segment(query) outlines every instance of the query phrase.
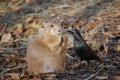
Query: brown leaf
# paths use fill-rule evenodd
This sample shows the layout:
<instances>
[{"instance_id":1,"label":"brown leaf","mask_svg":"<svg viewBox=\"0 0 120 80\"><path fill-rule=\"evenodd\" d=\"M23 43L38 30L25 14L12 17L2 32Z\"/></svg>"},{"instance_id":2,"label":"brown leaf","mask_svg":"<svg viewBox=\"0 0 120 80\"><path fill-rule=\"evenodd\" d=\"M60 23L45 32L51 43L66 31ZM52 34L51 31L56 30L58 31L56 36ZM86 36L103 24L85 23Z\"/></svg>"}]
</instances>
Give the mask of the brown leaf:
<instances>
[{"instance_id":1,"label":"brown leaf","mask_svg":"<svg viewBox=\"0 0 120 80\"><path fill-rule=\"evenodd\" d=\"M20 80L29 80L29 77L27 76L22 76Z\"/></svg>"},{"instance_id":2,"label":"brown leaf","mask_svg":"<svg viewBox=\"0 0 120 80\"><path fill-rule=\"evenodd\" d=\"M83 20L80 20L78 21L73 25L81 27L82 26L86 24L87 22Z\"/></svg>"},{"instance_id":3,"label":"brown leaf","mask_svg":"<svg viewBox=\"0 0 120 80\"><path fill-rule=\"evenodd\" d=\"M109 42L109 39L106 39L104 46L104 55L107 55L108 53L108 49L109 51L107 43Z\"/></svg>"},{"instance_id":4,"label":"brown leaf","mask_svg":"<svg viewBox=\"0 0 120 80\"><path fill-rule=\"evenodd\" d=\"M11 34L10 33L6 33L2 35L1 42L4 43L9 42L11 38Z\"/></svg>"},{"instance_id":5,"label":"brown leaf","mask_svg":"<svg viewBox=\"0 0 120 80\"><path fill-rule=\"evenodd\" d=\"M26 37L30 36L33 36L35 33L36 32L32 29L28 29L24 34L24 36L28 36Z\"/></svg>"},{"instance_id":6,"label":"brown leaf","mask_svg":"<svg viewBox=\"0 0 120 80\"><path fill-rule=\"evenodd\" d=\"M67 41L69 41L68 44L68 48L72 48L74 45L74 40L72 35L69 34L67 35L69 40Z\"/></svg>"},{"instance_id":7,"label":"brown leaf","mask_svg":"<svg viewBox=\"0 0 120 80\"><path fill-rule=\"evenodd\" d=\"M25 3L30 4L32 4L32 1L30 0L25 0Z\"/></svg>"},{"instance_id":8,"label":"brown leaf","mask_svg":"<svg viewBox=\"0 0 120 80\"><path fill-rule=\"evenodd\" d=\"M101 44L99 42L93 41L92 40L91 48L96 51L99 51Z\"/></svg>"},{"instance_id":9,"label":"brown leaf","mask_svg":"<svg viewBox=\"0 0 120 80\"><path fill-rule=\"evenodd\" d=\"M100 25L102 23L100 22L97 21L97 22L90 23L87 25L89 29L92 29Z\"/></svg>"},{"instance_id":10,"label":"brown leaf","mask_svg":"<svg viewBox=\"0 0 120 80\"><path fill-rule=\"evenodd\" d=\"M11 77L11 79L18 80L19 80L19 73L8 73Z\"/></svg>"},{"instance_id":11,"label":"brown leaf","mask_svg":"<svg viewBox=\"0 0 120 80\"><path fill-rule=\"evenodd\" d=\"M102 80L104 80L108 78L108 76L98 76L95 78Z\"/></svg>"},{"instance_id":12,"label":"brown leaf","mask_svg":"<svg viewBox=\"0 0 120 80\"><path fill-rule=\"evenodd\" d=\"M114 15L114 16L120 18L120 12L115 14Z\"/></svg>"},{"instance_id":13,"label":"brown leaf","mask_svg":"<svg viewBox=\"0 0 120 80\"><path fill-rule=\"evenodd\" d=\"M38 29L42 26L38 23L35 22L31 24L31 28L35 29L39 30Z\"/></svg>"},{"instance_id":14,"label":"brown leaf","mask_svg":"<svg viewBox=\"0 0 120 80\"><path fill-rule=\"evenodd\" d=\"M20 6L11 6L11 9L16 12L20 10Z\"/></svg>"},{"instance_id":15,"label":"brown leaf","mask_svg":"<svg viewBox=\"0 0 120 80\"><path fill-rule=\"evenodd\" d=\"M0 32L1 32L4 26L0 25Z\"/></svg>"},{"instance_id":16,"label":"brown leaf","mask_svg":"<svg viewBox=\"0 0 120 80\"><path fill-rule=\"evenodd\" d=\"M6 27L1 25L0 26L0 37L4 32Z\"/></svg>"},{"instance_id":17,"label":"brown leaf","mask_svg":"<svg viewBox=\"0 0 120 80\"><path fill-rule=\"evenodd\" d=\"M18 2L18 0L10 0L15 3L16 2Z\"/></svg>"},{"instance_id":18,"label":"brown leaf","mask_svg":"<svg viewBox=\"0 0 120 80\"><path fill-rule=\"evenodd\" d=\"M114 80L120 80L120 76L116 76L115 75Z\"/></svg>"},{"instance_id":19,"label":"brown leaf","mask_svg":"<svg viewBox=\"0 0 120 80\"><path fill-rule=\"evenodd\" d=\"M18 64L14 61L12 61L7 65L5 66L8 68L10 68L16 66Z\"/></svg>"},{"instance_id":20,"label":"brown leaf","mask_svg":"<svg viewBox=\"0 0 120 80\"><path fill-rule=\"evenodd\" d=\"M3 59L0 59L0 66L3 65L4 61Z\"/></svg>"},{"instance_id":21,"label":"brown leaf","mask_svg":"<svg viewBox=\"0 0 120 80\"><path fill-rule=\"evenodd\" d=\"M33 16L27 18L26 17L25 22L29 22L33 20Z\"/></svg>"},{"instance_id":22,"label":"brown leaf","mask_svg":"<svg viewBox=\"0 0 120 80\"><path fill-rule=\"evenodd\" d=\"M13 34L14 34L16 38L20 38L22 36L19 34L22 34L23 30L19 28L15 30L14 30Z\"/></svg>"},{"instance_id":23,"label":"brown leaf","mask_svg":"<svg viewBox=\"0 0 120 80\"><path fill-rule=\"evenodd\" d=\"M42 27L40 26L42 26L40 21L39 20L35 20L33 21L32 20L32 16L31 18L27 18L29 19L25 21L32 21L30 24L26 25L25 27L26 29L30 29L30 28L35 30L39 30L38 29Z\"/></svg>"},{"instance_id":24,"label":"brown leaf","mask_svg":"<svg viewBox=\"0 0 120 80\"><path fill-rule=\"evenodd\" d=\"M120 25L118 25L117 28L118 31L120 31Z\"/></svg>"},{"instance_id":25,"label":"brown leaf","mask_svg":"<svg viewBox=\"0 0 120 80\"><path fill-rule=\"evenodd\" d=\"M120 45L117 45L115 50L118 52L120 52Z\"/></svg>"}]
</instances>

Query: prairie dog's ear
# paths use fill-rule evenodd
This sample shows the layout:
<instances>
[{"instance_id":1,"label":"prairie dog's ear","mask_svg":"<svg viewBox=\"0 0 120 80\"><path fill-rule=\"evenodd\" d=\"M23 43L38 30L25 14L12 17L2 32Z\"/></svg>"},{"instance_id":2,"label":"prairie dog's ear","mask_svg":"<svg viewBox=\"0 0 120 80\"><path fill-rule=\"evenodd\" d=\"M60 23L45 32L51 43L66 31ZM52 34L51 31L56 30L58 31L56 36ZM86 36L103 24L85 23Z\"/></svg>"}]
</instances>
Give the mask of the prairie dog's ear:
<instances>
[{"instance_id":1,"label":"prairie dog's ear","mask_svg":"<svg viewBox=\"0 0 120 80\"><path fill-rule=\"evenodd\" d=\"M67 49L68 41L68 37L64 35L61 37L61 41L59 43L59 48L63 49Z\"/></svg>"},{"instance_id":2,"label":"prairie dog's ear","mask_svg":"<svg viewBox=\"0 0 120 80\"><path fill-rule=\"evenodd\" d=\"M66 44L64 43L68 43L68 37L64 35L61 37L60 45L61 47L63 43Z\"/></svg>"},{"instance_id":3,"label":"prairie dog's ear","mask_svg":"<svg viewBox=\"0 0 120 80\"><path fill-rule=\"evenodd\" d=\"M63 43L68 44L68 37L65 35L63 35Z\"/></svg>"}]
</instances>

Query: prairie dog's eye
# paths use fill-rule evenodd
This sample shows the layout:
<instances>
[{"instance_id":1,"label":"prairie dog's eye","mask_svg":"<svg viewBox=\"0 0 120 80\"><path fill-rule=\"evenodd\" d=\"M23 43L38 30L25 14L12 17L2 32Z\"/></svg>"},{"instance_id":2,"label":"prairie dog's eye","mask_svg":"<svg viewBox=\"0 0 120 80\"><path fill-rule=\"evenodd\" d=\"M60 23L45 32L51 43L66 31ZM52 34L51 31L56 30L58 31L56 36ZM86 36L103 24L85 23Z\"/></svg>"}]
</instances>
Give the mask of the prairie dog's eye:
<instances>
[{"instance_id":1,"label":"prairie dog's eye","mask_svg":"<svg viewBox=\"0 0 120 80\"><path fill-rule=\"evenodd\" d=\"M55 27L52 25L51 23L51 27Z\"/></svg>"}]
</instances>

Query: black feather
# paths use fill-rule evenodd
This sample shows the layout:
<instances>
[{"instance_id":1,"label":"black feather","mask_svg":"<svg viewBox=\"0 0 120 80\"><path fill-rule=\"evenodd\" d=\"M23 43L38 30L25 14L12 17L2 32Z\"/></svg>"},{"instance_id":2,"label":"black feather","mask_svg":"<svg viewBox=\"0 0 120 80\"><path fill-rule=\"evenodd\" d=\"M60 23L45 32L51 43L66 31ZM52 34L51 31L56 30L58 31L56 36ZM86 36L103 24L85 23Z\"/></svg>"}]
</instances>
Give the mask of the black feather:
<instances>
[{"instance_id":1,"label":"black feather","mask_svg":"<svg viewBox=\"0 0 120 80\"><path fill-rule=\"evenodd\" d=\"M81 61L83 60L87 60L85 61L89 62L89 60L100 60L100 59L91 48L89 45L88 47L88 45L82 37L79 31L75 29L70 30L66 31L70 33L74 36L74 49L76 54L80 57Z\"/></svg>"}]
</instances>

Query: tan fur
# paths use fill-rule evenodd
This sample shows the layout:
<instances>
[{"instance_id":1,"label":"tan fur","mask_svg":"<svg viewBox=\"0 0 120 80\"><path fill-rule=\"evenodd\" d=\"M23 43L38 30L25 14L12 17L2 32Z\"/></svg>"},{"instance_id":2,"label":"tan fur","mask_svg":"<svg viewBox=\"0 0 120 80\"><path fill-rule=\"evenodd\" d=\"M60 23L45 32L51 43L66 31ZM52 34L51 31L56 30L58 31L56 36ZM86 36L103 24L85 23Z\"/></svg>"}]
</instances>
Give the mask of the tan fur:
<instances>
[{"instance_id":1,"label":"tan fur","mask_svg":"<svg viewBox=\"0 0 120 80\"><path fill-rule=\"evenodd\" d=\"M68 40L66 36L65 35L60 36L60 35L53 34L52 35L50 31L46 31L46 33L42 34L42 33L37 35L36 38L31 41L30 42L28 46L26 58L28 69L28 71L36 73L40 73L55 72L59 72L64 70L65 68L65 59L67 48ZM63 36L63 41L60 46L61 38Z\"/></svg>"}]
</instances>

